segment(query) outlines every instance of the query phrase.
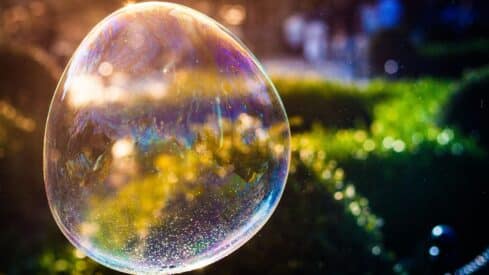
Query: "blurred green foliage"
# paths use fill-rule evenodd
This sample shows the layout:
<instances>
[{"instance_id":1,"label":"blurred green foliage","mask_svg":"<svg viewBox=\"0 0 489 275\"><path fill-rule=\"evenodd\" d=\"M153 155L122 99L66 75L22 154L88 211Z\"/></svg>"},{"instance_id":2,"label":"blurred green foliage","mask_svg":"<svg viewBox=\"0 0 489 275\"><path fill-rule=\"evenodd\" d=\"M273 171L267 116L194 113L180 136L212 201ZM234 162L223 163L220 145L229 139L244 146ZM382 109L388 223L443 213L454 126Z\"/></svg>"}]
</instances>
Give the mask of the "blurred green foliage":
<instances>
[{"instance_id":1,"label":"blurred green foliage","mask_svg":"<svg viewBox=\"0 0 489 275\"><path fill-rule=\"evenodd\" d=\"M488 157L476 139L465 134L463 127L452 127L445 123L446 112L459 107L446 108L454 104L457 93L461 94L486 72L468 74L462 83L428 78L411 81L394 81L376 80L364 85L344 85L320 80L274 79L289 114L293 128L291 171L283 198L270 221L250 242L233 254L219 262L194 273L199 274L376 274L405 273L421 274L430 272L429 261L401 261L425 256L426 237L434 224L451 223L460 234L462 246L460 259L470 258L482 246L487 244L489 228L484 223L487 188L483 181ZM2 91L0 119L0 162L2 177L0 219L10 222L3 225L0 241L2 252L0 271L9 274L108 274L113 272L98 265L73 248L60 234L49 213L42 187L41 165L40 161L41 143L33 140L41 139L41 130L30 132L18 127L20 120L29 119L35 121L36 129L43 129L43 117L35 117L29 108L5 96L10 94ZM48 101L52 90L45 90L41 99ZM458 117L470 113L472 109L467 108ZM37 108L47 108L47 103L39 103ZM21 144L16 151L9 150L17 143ZM1 88L9 87L6 79Z\"/></svg>"},{"instance_id":2,"label":"blurred green foliage","mask_svg":"<svg viewBox=\"0 0 489 275\"><path fill-rule=\"evenodd\" d=\"M331 128L341 129L342 128L352 128L371 123L373 106L377 102L386 96L382 90L370 90L367 94L363 88L353 85L348 85L330 82L319 81L315 79L306 79L281 78L273 80L282 97L283 102L291 121L293 130L300 131L309 131L314 123L324 124Z\"/></svg>"}]
</instances>

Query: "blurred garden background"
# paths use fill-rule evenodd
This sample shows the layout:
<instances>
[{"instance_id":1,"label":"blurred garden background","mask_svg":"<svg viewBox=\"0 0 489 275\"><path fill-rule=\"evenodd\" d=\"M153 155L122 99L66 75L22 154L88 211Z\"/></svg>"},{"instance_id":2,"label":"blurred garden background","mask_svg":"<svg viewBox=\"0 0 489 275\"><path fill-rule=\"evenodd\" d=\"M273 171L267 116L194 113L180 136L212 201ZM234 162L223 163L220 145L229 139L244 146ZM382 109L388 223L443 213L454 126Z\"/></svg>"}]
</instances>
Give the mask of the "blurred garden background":
<instances>
[{"instance_id":1,"label":"blurred garden background","mask_svg":"<svg viewBox=\"0 0 489 275\"><path fill-rule=\"evenodd\" d=\"M202 274L487 274L489 257L488 191L489 141L488 122L489 56L489 2L482 0L426 0L422 1L394 0L190 0L176 2L195 8L214 18L235 32L264 64L283 100L292 128L292 157L290 174L282 200L270 221L249 243L222 261L193 273ZM0 274L115 274L74 249L62 235L51 216L45 195L42 173L42 146L45 121L50 101L63 69L79 43L92 27L108 14L131 2L115 0L0 0Z\"/></svg>"}]
</instances>

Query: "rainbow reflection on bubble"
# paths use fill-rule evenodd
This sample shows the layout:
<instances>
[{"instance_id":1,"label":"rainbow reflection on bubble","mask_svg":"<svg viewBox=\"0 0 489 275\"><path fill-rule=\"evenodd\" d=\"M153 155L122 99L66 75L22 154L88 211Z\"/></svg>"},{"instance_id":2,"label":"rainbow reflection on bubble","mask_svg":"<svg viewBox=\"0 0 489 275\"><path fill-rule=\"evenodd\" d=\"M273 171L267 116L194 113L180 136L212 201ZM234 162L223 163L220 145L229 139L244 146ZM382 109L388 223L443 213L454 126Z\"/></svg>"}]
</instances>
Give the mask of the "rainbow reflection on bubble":
<instances>
[{"instance_id":1,"label":"rainbow reflection on bubble","mask_svg":"<svg viewBox=\"0 0 489 275\"><path fill-rule=\"evenodd\" d=\"M265 223L276 207L283 191L287 175L290 156L290 131L285 111L274 87L253 55L242 43L216 22L200 13L176 4L149 2L125 7L106 18L93 29L83 41L69 63L54 95L47 122L44 149L44 172L47 195L54 218L66 237L78 248L96 261L117 270L130 273L178 273L203 267L225 257L249 240Z\"/></svg>"}]
</instances>

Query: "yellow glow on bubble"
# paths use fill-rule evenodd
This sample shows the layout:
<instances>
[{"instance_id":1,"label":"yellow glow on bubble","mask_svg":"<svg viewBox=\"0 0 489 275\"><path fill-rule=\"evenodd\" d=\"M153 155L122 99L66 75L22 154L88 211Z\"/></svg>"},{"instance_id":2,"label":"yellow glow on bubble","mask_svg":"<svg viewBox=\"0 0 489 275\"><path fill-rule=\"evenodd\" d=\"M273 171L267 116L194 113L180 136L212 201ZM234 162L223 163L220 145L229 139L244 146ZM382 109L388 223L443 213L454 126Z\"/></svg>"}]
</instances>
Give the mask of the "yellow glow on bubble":
<instances>
[{"instance_id":1,"label":"yellow glow on bubble","mask_svg":"<svg viewBox=\"0 0 489 275\"><path fill-rule=\"evenodd\" d=\"M81 235L88 237L89 237L97 233L99 229L99 228L97 224L85 222L80 225L80 231Z\"/></svg>"},{"instance_id":2,"label":"yellow glow on bubble","mask_svg":"<svg viewBox=\"0 0 489 275\"><path fill-rule=\"evenodd\" d=\"M281 144L277 144L273 146L273 151L276 156L278 156L282 155L285 149L285 147Z\"/></svg>"}]
</instances>

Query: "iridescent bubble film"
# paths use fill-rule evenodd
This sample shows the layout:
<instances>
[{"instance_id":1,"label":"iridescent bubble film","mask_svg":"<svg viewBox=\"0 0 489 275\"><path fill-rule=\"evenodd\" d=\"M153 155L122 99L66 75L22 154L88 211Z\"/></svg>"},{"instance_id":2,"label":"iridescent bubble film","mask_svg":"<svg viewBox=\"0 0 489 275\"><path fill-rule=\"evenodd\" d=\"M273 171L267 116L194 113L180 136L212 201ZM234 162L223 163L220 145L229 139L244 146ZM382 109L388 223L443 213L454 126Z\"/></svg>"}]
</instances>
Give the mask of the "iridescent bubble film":
<instances>
[{"instance_id":1,"label":"iridescent bubble film","mask_svg":"<svg viewBox=\"0 0 489 275\"><path fill-rule=\"evenodd\" d=\"M191 9L168 3L146 3L128 6L114 13L97 25L82 42L68 65L55 93L48 118L45 138L44 167L46 190L54 218L67 238L78 248L97 261L116 270L131 273L178 273L202 267L216 261L237 249L253 236L265 223L276 207L283 191L288 169L290 150L290 133L285 111L275 89L257 61L243 44L215 21Z\"/></svg>"}]
</instances>

